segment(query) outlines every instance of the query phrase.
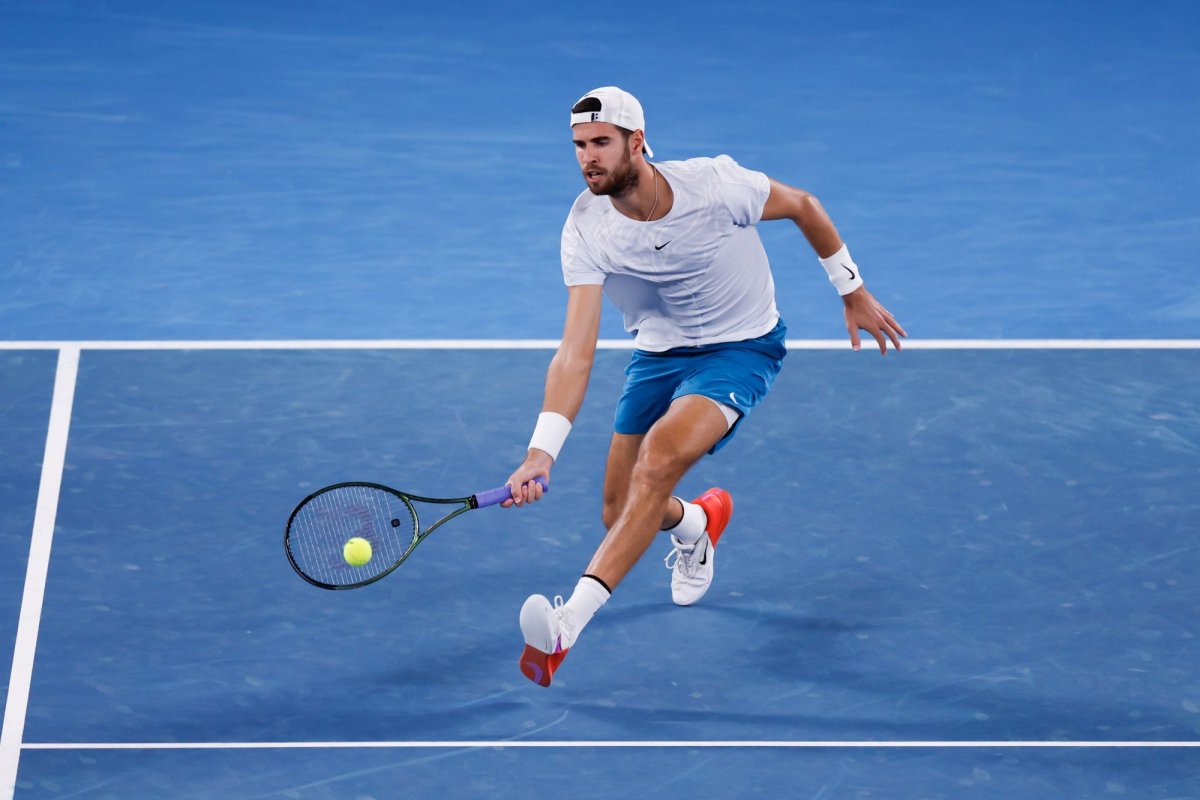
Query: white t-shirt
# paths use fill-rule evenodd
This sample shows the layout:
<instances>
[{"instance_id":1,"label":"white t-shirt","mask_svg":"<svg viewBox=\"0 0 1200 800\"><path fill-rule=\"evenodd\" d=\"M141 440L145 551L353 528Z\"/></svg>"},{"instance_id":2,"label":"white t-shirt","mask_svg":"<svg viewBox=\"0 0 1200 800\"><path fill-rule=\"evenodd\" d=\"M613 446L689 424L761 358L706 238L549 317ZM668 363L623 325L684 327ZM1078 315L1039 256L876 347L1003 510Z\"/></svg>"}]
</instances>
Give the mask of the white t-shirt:
<instances>
[{"instance_id":1,"label":"white t-shirt","mask_svg":"<svg viewBox=\"0 0 1200 800\"><path fill-rule=\"evenodd\" d=\"M624 328L635 335L637 348L657 352L674 348L757 338L769 332L779 320L768 259L755 227L761 217L770 189L767 175L740 167L731 157L723 156L654 164L675 193L672 209L663 219L649 222L634 221L615 210L608 196L597 196L586 190L576 199L563 229L561 251L564 280L568 286L602 284L608 297L624 316Z\"/></svg>"}]
</instances>

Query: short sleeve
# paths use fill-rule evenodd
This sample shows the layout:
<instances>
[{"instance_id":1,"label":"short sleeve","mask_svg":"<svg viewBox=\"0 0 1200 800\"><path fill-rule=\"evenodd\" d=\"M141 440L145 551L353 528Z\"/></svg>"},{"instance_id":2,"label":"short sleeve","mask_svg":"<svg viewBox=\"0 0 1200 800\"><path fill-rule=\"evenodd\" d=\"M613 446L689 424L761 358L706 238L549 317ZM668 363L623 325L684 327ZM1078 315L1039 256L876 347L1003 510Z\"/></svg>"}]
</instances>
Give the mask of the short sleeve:
<instances>
[{"instance_id":1,"label":"short sleeve","mask_svg":"<svg viewBox=\"0 0 1200 800\"><path fill-rule=\"evenodd\" d=\"M561 240L561 259L564 282L567 286L580 285L595 285L604 284L605 274L594 262L572 214L568 218L563 228Z\"/></svg>"},{"instance_id":2,"label":"short sleeve","mask_svg":"<svg viewBox=\"0 0 1200 800\"><path fill-rule=\"evenodd\" d=\"M728 155L721 155L711 160L711 164L719 182L721 195L736 224L740 226L756 225L760 220L771 189L769 178L763 173L744 168Z\"/></svg>"}]
</instances>

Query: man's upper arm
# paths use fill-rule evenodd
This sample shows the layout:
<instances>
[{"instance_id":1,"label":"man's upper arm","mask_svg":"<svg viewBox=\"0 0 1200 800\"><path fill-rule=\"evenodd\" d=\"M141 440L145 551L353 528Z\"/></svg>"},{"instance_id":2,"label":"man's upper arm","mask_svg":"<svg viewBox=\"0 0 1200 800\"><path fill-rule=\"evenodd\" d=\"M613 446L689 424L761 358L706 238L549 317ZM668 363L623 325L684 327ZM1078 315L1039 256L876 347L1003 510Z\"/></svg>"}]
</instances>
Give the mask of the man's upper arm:
<instances>
[{"instance_id":1,"label":"man's upper arm","mask_svg":"<svg viewBox=\"0 0 1200 800\"><path fill-rule=\"evenodd\" d=\"M809 196L808 192L782 183L770 177L770 192L764 207L762 218L764 220L797 219L804 199Z\"/></svg>"},{"instance_id":2,"label":"man's upper arm","mask_svg":"<svg viewBox=\"0 0 1200 800\"><path fill-rule=\"evenodd\" d=\"M597 342L603 302L603 287L599 284L581 284L568 286L568 297L566 317L560 350L567 351L574 355L590 357L594 351Z\"/></svg>"}]
</instances>

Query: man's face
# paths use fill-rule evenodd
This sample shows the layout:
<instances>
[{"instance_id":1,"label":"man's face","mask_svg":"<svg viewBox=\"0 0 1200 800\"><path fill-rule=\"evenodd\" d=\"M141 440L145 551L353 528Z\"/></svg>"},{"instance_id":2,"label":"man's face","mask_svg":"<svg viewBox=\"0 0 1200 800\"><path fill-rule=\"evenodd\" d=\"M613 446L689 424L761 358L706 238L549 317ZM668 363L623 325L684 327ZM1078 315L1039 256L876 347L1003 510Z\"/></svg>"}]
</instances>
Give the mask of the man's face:
<instances>
[{"instance_id":1,"label":"man's face","mask_svg":"<svg viewBox=\"0 0 1200 800\"><path fill-rule=\"evenodd\" d=\"M582 173L589 190L596 195L611 195L619 197L631 192L638 184L638 174L632 162L630 138L614 124L603 122L578 123L572 127L572 135Z\"/></svg>"}]
</instances>

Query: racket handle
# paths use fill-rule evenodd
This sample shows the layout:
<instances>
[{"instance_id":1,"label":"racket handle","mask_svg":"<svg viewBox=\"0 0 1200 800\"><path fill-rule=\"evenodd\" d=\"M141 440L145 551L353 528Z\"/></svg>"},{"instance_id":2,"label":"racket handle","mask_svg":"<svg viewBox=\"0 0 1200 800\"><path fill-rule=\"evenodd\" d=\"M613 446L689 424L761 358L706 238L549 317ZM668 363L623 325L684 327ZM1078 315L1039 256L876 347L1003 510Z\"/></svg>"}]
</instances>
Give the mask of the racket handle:
<instances>
[{"instance_id":1,"label":"racket handle","mask_svg":"<svg viewBox=\"0 0 1200 800\"><path fill-rule=\"evenodd\" d=\"M506 485L479 493L474 496L476 508L481 508L498 504L512 498L511 488L506 483ZM548 491L548 485L543 477L539 476L534 479L538 484L542 486L543 491Z\"/></svg>"}]
</instances>

